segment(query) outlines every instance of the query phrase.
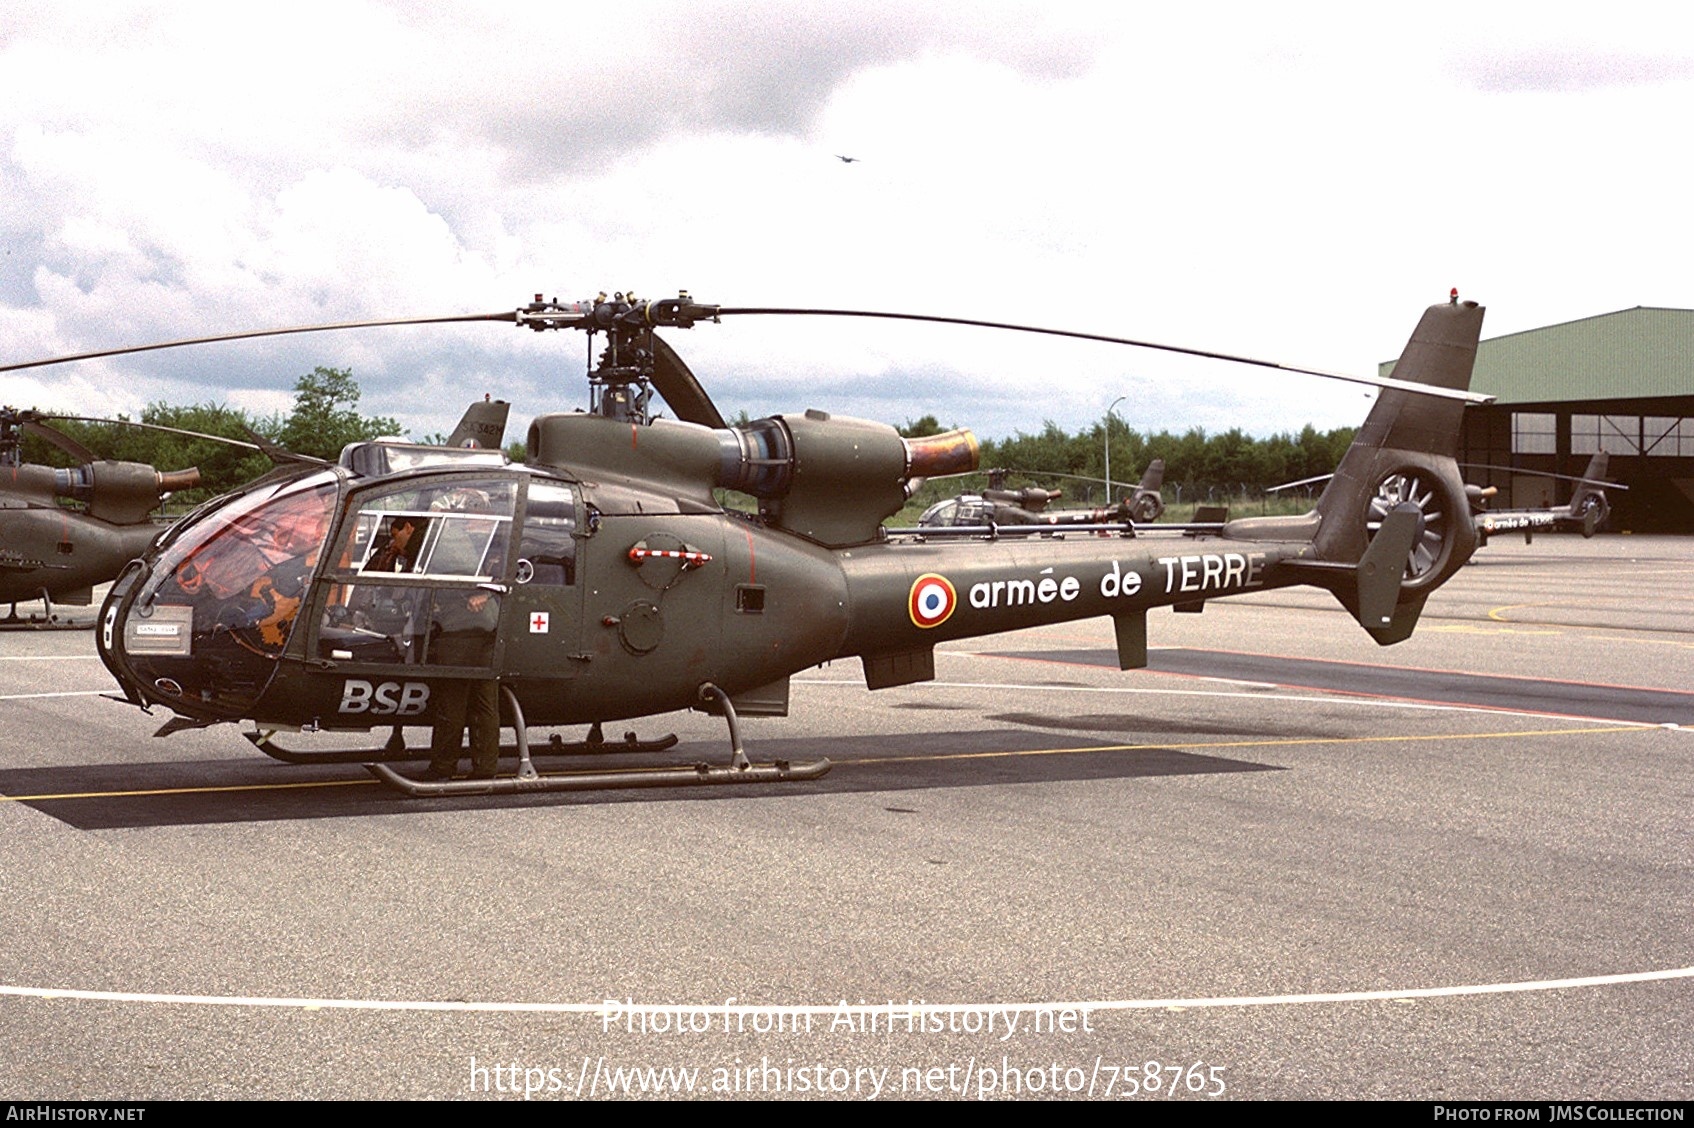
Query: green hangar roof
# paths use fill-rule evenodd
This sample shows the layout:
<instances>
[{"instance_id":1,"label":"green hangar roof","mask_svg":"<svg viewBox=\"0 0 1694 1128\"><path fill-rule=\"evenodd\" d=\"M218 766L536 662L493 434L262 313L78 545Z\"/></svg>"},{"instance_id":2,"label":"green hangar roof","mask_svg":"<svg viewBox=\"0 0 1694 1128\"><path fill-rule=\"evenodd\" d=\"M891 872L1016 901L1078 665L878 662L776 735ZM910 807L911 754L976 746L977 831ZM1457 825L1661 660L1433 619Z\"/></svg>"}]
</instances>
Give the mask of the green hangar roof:
<instances>
[{"instance_id":1,"label":"green hangar roof","mask_svg":"<svg viewBox=\"0 0 1694 1128\"><path fill-rule=\"evenodd\" d=\"M1638 307L1485 340L1480 343L1472 384L1473 390L1495 395L1500 404L1603 400L1694 395L1694 310Z\"/></svg>"}]
</instances>

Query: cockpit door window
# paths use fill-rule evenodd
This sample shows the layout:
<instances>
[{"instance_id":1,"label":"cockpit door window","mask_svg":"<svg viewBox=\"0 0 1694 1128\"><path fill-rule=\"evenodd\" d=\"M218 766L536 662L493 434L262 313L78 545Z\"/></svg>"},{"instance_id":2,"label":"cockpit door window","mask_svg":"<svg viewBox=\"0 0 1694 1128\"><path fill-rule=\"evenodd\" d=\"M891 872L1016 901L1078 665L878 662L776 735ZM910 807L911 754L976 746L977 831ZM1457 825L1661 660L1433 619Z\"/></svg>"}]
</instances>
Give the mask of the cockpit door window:
<instances>
[{"instance_id":1,"label":"cockpit door window","mask_svg":"<svg viewBox=\"0 0 1694 1128\"><path fill-rule=\"evenodd\" d=\"M519 486L515 479L430 479L363 491L351 499L330 569L315 643L318 658L344 662L488 670L497 660L499 617L509 571L509 551Z\"/></svg>"}]
</instances>

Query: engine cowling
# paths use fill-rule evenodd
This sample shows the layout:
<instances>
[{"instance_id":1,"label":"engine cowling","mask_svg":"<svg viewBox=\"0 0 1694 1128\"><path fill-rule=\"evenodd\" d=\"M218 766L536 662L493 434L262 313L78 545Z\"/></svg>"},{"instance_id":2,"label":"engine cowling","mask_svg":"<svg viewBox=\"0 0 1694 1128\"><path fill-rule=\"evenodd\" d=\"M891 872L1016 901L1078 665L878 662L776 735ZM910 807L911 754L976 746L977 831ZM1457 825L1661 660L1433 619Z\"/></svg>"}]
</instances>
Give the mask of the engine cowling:
<instances>
[{"instance_id":1,"label":"engine cowling","mask_svg":"<svg viewBox=\"0 0 1694 1128\"><path fill-rule=\"evenodd\" d=\"M664 421L642 426L586 414L538 417L530 431L529 458L538 463L568 467L592 466L599 481L615 475L629 485L660 489L699 504L709 504L713 487L744 492L762 500L761 514L772 524L831 547L876 540L882 522L902 508L912 479L973 471L981 457L978 442L968 429L908 440L890 425L813 410L721 429Z\"/></svg>"}]
</instances>

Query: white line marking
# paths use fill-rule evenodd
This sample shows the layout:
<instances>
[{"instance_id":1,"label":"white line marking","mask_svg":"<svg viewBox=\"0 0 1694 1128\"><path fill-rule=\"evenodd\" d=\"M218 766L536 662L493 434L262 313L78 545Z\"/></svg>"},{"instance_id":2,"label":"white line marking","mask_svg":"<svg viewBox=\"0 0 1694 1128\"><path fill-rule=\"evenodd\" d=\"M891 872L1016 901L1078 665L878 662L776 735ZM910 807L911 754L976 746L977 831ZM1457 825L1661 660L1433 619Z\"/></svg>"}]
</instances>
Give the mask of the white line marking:
<instances>
[{"instance_id":1,"label":"white line marking","mask_svg":"<svg viewBox=\"0 0 1694 1128\"><path fill-rule=\"evenodd\" d=\"M11 656L0 656L0 661L66 661L77 660L100 661L99 655L13 655Z\"/></svg>"},{"instance_id":2,"label":"white line marking","mask_svg":"<svg viewBox=\"0 0 1694 1128\"><path fill-rule=\"evenodd\" d=\"M1656 971L1568 978L1426 988L1276 995L1112 1000L1069 1000L1016 1003L944 1004L919 1003L774 1005L708 1004L643 1004L614 1000L586 1003L512 1002L449 1000L402 1000L206 995L104 991L0 985L0 996L123 1003L381 1011L614 1014L648 1014L681 1010L710 1015L775 1014L792 1015L965 1013L988 1010L1025 1013L1068 1009L1088 1011L1229 1008L1346 1003L1566 990L1694 978L1694 966Z\"/></svg>"},{"instance_id":3,"label":"white line marking","mask_svg":"<svg viewBox=\"0 0 1694 1128\"><path fill-rule=\"evenodd\" d=\"M97 690L91 691L63 691L23 694L0 695L0 701L51 698L98 696L111 691Z\"/></svg>"}]
</instances>

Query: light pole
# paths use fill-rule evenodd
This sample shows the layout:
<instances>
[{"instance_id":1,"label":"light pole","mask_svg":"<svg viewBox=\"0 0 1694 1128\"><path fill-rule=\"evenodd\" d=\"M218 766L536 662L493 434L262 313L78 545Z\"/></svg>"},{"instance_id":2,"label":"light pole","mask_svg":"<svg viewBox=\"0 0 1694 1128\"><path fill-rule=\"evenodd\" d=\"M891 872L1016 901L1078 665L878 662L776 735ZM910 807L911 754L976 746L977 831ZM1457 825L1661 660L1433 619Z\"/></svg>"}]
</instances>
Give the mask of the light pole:
<instances>
[{"instance_id":1,"label":"light pole","mask_svg":"<svg viewBox=\"0 0 1694 1128\"><path fill-rule=\"evenodd\" d=\"M1113 417L1113 412L1118 404L1128 397L1120 396L1109 405L1105 415L1105 455L1106 503L1107 507L1112 506L1112 485L1110 459L1110 423Z\"/></svg>"}]
</instances>

